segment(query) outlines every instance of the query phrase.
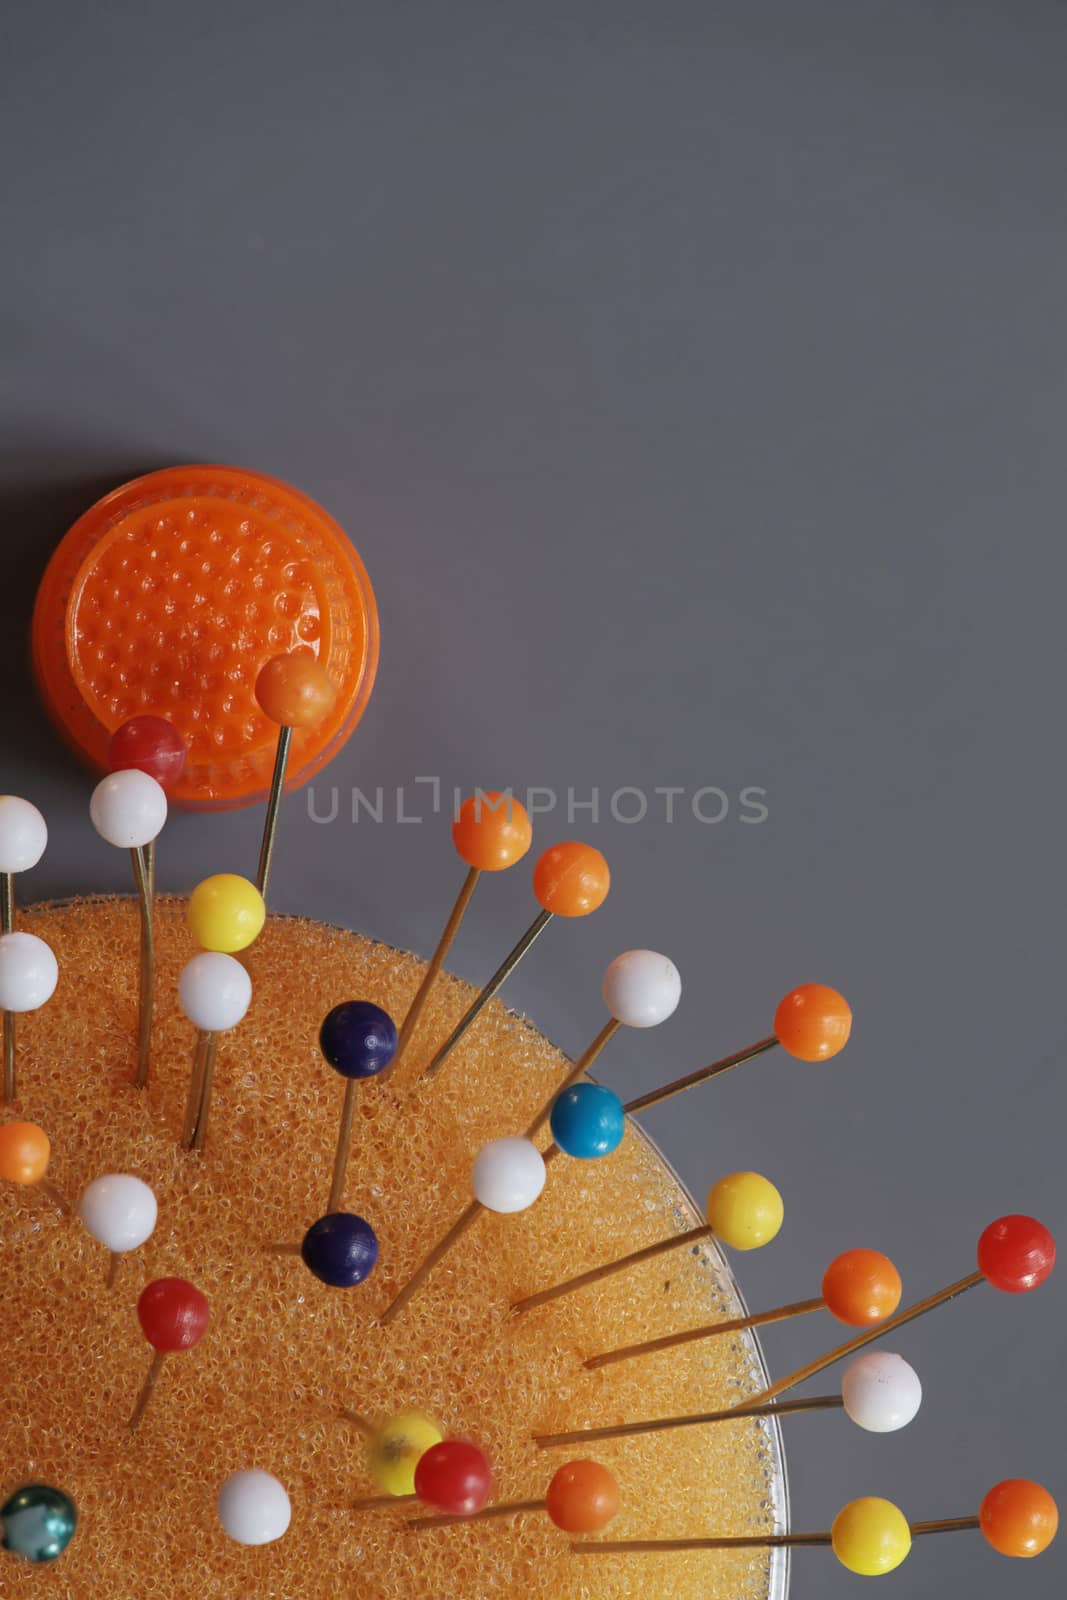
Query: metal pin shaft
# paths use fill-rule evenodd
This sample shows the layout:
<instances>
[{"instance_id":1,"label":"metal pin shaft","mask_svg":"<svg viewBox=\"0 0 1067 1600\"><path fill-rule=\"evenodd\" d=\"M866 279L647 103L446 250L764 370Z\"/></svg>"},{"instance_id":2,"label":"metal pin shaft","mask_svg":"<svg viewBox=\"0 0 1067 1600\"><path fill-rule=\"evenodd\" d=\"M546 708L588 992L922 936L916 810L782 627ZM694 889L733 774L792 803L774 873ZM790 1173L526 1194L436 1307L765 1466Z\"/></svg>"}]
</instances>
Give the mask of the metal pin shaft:
<instances>
[{"instance_id":1,"label":"metal pin shaft","mask_svg":"<svg viewBox=\"0 0 1067 1600\"><path fill-rule=\"evenodd\" d=\"M387 1494L371 1497L350 1503L348 1509L358 1512L386 1509L390 1509L414 1502L419 1498L413 1493L396 1496Z\"/></svg>"},{"instance_id":2,"label":"metal pin shaft","mask_svg":"<svg viewBox=\"0 0 1067 1600\"><path fill-rule=\"evenodd\" d=\"M192 1149L199 1150L205 1147L210 1113L219 1037L217 1033L207 1033L207 1040L203 1061L203 1075L200 1104L192 1139Z\"/></svg>"},{"instance_id":3,"label":"metal pin shaft","mask_svg":"<svg viewBox=\"0 0 1067 1600\"><path fill-rule=\"evenodd\" d=\"M192 1149L196 1126L202 1100L204 1069L210 1034L202 1030L198 1030L193 1056L182 1135L182 1147L187 1150Z\"/></svg>"},{"instance_id":4,"label":"metal pin shaft","mask_svg":"<svg viewBox=\"0 0 1067 1600\"><path fill-rule=\"evenodd\" d=\"M551 920L554 913L542 910L501 964L436 1053L422 1075L430 1079L438 1073L447 1058L486 1006L494 997Z\"/></svg>"},{"instance_id":5,"label":"metal pin shaft","mask_svg":"<svg viewBox=\"0 0 1067 1600\"><path fill-rule=\"evenodd\" d=\"M669 1552L677 1552L697 1550L753 1549L832 1545L832 1534L827 1532L806 1534L795 1533L774 1535L730 1536L703 1538L618 1541L591 1541L571 1542L571 1552L580 1555ZM912 1536L920 1536L925 1534L973 1530L980 1527L979 1517L965 1517L909 1524Z\"/></svg>"},{"instance_id":6,"label":"metal pin shaft","mask_svg":"<svg viewBox=\"0 0 1067 1600\"><path fill-rule=\"evenodd\" d=\"M137 1429L144 1415L155 1388L163 1363L165 1352L156 1350L153 1357L128 1424L129 1429L133 1431Z\"/></svg>"},{"instance_id":7,"label":"metal pin shaft","mask_svg":"<svg viewBox=\"0 0 1067 1600\"><path fill-rule=\"evenodd\" d=\"M589 1287L631 1267L653 1260L684 1246L693 1247L701 1241L713 1237L713 1230L707 1223L644 1247L623 1257L587 1271L561 1283L528 1296L512 1305L511 1310L516 1316L572 1294L585 1287Z\"/></svg>"},{"instance_id":8,"label":"metal pin shaft","mask_svg":"<svg viewBox=\"0 0 1067 1600\"><path fill-rule=\"evenodd\" d=\"M468 871L425 974L401 1026L394 1060L386 1071L391 1073L400 1062L419 1022L423 1010L457 933L481 874L480 869L472 867Z\"/></svg>"},{"instance_id":9,"label":"metal pin shaft","mask_svg":"<svg viewBox=\"0 0 1067 1600\"><path fill-rule=\"evenodd\" d=\"M843 1407L843 1398L838 1394L796 1399L759 1405L743 1405L704 1413L647 1420L545 1435L533 1435L533 1442L542 1449L645 1434L725 1421L769 1418Z\"/></svg>"},{"instance_id":10,"label":"metal pin shaft","mask_svg":"<svg viewBox=\"0 0 1067 1600\"><path fill-rule=\"evenodd\" d=\"M789 1547L820 1546L829 1547L832 1543L831 1533L762 1535L618 1541L589 1541L571 1542L571 1552L582 1556L639 1553L660 1553L702 1550L749 1549L771 1549Z\"/></svg>"},{"instance_id":11,"label":"metal pin shaft","mask_svg":"<svg viewBox=\"0 0 1067 1600\"><path fill-rule=\"evenodd\" d=\"M357 1080L350 1078L346 1080L340 1127L327 1208L328 1213L337 1212L341 1207L351 1142L354 1115L356 1106Z\"/></svg>"},{"instance_id":12,"label":"metal pin shaft","mask_svg":"<svg viewBox=\"0 0 1067 1600\"><path fill-rule=\"evenodd\" d=\"M545 1500L530 1500L489 1506L468 1516L456 1515L446 1515L411 1519L407 1525L410 1529L421 1530L451 1526L460 1523L468 1523L545 1510Z\"/></svg>"},{"instance_id":13,"label":"metal pin shaft","mask_svg":"<svg viewBox=\"0 0 1067 1600\"><path fill-rule=\"evenodd\" d=\"M388 1325L408 1302L435 1267L457 1241L477 1219L484 1208L479 1201L473 1200L446 1235L432 1250L380 1318L380 1326ZM530 1140L547 1120L557 1096L583 1075L621 1025L616 1019L609 1019L538 1112L525 1131L525 1137Z\"/></svg>"},{"instance_id":14,"label":"metal pin shaft","mask_svg":"<svg viewBox=\"0 0 1067 1600\"><path fill-rule=\"evenodd\" d=\"M3 1031L3 1097L5 1105L13 1103L17 1097L16 1044L16 1023L15 1014L4 1010L2 1019ZM0 932L8 934L14 931L14 897L12 873L2 873L0 877Z\"/></svg>"},{"instance_id":15,"label":"metal pin shaft","mask_svg":"<svg viewBox=\"0 0 1067 1600\"><path fill-rule=\"evenodd\" d=\"M677 1347L689 1343L724 1334L731 1334L779 1322L825 1309L825 1300L820 1297L790 1304L764 1312L731 1319L675 1333L589 1357L583 1364L586 1369L593 1370L635 1357ZM769 1394L760 1398L772 1398Z\"/></svg>"},{"instance_id":16,"label":"metal pin shaft","mask_svg":"<svg viewBox=\"0 0 1067 1600\"><path fill-rule=\"evenodd\" d=\"M144 850L135 847L130 852L140 905L139 1013L138 1032L138 1062L135 1083L138 1088L146 1087L149 1072L154 1003L154 978L155 956L153 920L153 899Z\"/></svg>"},{"instance_id":17,"label":"metal pin shaft","mask_svg":"<svg viewBox=\"0 0 1067 1600\"><path fill-rule=\"evenodd\" d=\"M771 1385L754 1398L753 1403L761 1403L775 1398L780 1394L825 1370L829 1366L931 1310L957 1297L969 1289L985 1281L983 1273L975 1272L898 1313L812 1361Z\"/></svg>"},{"instance_id":18,"label":"metal pin shaft","mask_svg":"<svg viewBox=\"0 0 1067 1600\"><path fill-rule=\"evenodd\" d=\"M64 1216L71 1216L71 1205L50 1179L44 1177L37 1180L37 1187L54 1207Z\"/></svg>"},{"instance_id":19,"label":"metal pin shaft","mask_svg":"<svg viewBox=\"0 0 1067 1600\"><path fill-rule=\"evenodd\" d=\"M376 1431L374 1425L369 1419L354 1411L340 1406L336 1413L338 1419L348 1423L357 1429L365 1437L371 1438Z\"/></svg>"},{"instance_id":20,"label":"metal pin shaft","mask_svg":"<svg viewBox=\"0 0 1067 1600\"><path fill-rule=\"evenodd\" d=\"M266 896L276 837L280 809L292 738L292 727L281 726L279 730L273 774L269 793L257 873L256 885L261 895Z\"/></svg>"},{"instance_id":21,"label":"metal pin shaft","mask_svg":"<svg viewBox=\"0 0 1067 1600\"><path fill-rule=\"evenodd\" d=\"M624 1108L628 1115L636 1114L747 1062L777 1046L779 1041L773 1034L745 1049L725 1057L714 1063L677 1079L658 1089L653 1090L627 1103Z\"/></svg>"}]
</instances>

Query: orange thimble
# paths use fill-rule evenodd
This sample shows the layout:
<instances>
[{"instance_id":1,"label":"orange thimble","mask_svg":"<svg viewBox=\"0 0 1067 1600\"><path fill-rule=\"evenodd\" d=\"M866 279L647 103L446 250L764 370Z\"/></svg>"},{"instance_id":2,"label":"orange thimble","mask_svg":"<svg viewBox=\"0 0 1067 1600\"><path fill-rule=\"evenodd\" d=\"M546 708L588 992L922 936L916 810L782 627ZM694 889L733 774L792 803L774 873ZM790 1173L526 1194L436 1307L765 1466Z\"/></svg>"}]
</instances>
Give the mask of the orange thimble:
<instances>
[{"instance_id":1,"label":"orange thimble","mask_svg":"<svg viewBox=\"0 0 1067 1600\"><path fill-rule=\"evenodd\" d=\"M301 492L262 474L226 466L169 467L120 486L88 509L68 531L48 565L37 594L32 631L33 666L44 705L63 737L89 765L106 772L109 735L130 717L149 713L168 719L185 738L189 754L184 773L168 792L172 802L189 809L228 809L261 800L269 788L279 730L258 705L254 690L259 673L270 658L295 650L316 659L337 691L323 719L293 732L287 789L305 783L336 754L360 720L373 685L378 655L378 620L373 592L361 559L341 529L324 510Z\"/></svg>"}]
</instances>

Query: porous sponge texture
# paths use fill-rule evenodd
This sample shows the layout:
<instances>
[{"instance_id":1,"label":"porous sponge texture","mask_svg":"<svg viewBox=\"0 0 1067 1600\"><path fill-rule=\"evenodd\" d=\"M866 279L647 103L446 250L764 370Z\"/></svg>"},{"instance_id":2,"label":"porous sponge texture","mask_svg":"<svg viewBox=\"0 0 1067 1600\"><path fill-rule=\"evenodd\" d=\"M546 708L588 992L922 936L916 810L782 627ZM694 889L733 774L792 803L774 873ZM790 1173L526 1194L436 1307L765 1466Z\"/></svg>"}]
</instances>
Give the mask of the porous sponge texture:
<instances>
[{"instance_id":1,"label":"porous sponge texture","mask_svg":"<svg viewBox=\"0 0 1067 1600\"><path fill-rule=\"evenodd\" d=\"M207 1151L190 1155L178 1146L195 1035L176 1004L178 971L194 951L178 902L157 905L157 1013L149 1088L134 1089L138 924L133 902L110 898L31 908L17 923L52 944L62 975L51 1003L19 1021L19 1106L7 1112L41 1123L53 1141L51 1181L71 1199L104 1171L134 1172L155 1189L160 1223L145 1248L122 1259L113 1291L105 1290L106 1252L35 1190L0 1186L0 1343L5 1377L0 1429L0 1500L25 1481L49 1481L75 1496L81 1520L74 1542L55 1565L37 1568L0 1554L4 1600L201 1600L255 1596L260 1600L481 1600L489 1596L595 1600L642 1595L697 1600L757 1600L768 1593L769 1559L759 1551L578 1559L543 1514L420 1533L405 1526L410 1507L355 1513L351 1502L372 1494L362 1435L336 1415L344 1407L374 1419L414 1406L483 1445L494 1465L499 1500L540 1497L563 1460L593 1454L619 1477L622 1505L608 1538L771 1532L777 1446L765 1423L746 1421L545 1452L530 1434L726 1406L761 1387L753 1344L730 1336L587 1373L583 1356L738 1310L720 1258L703 1247L679 1251L520 1317L508 1316L511 1301L697 1221L673 1176L632 1126L615 1154L596 1162L552 1161L543 1197L521 1216L483 1215L397 1320L382 1329L376 1318L468 1202L471 1159L485 1139L521 1131L570 1064L532 1025L493 1003L436 1079L420 1086L417 1073L473 997L468 984L442 977L404 1062L386 1079L361 1084L344 1207L369 1219L381 1239L380 1265L362 1286L341 1292L313 1280L298 1257L265 1254L264 1245L297 1240L326 1206L344 1085L316 1049L320 1018L341 999L369 998L401 1018L425 969L415 957L318 923L272 917L247 958L255 995L245 1022L222 1040ZM209 1297L212 1326L194 1351L169 1357L139 1432L125 1426L151 1357L135 1316L142 1285L166 1274L187 1277ZM233 1470L262 1467L282 1479L294 1504L291 1529L278 1544L247 1550L227 1540L214 1514L218 1487Z\"/></svg>"}]
</instances>

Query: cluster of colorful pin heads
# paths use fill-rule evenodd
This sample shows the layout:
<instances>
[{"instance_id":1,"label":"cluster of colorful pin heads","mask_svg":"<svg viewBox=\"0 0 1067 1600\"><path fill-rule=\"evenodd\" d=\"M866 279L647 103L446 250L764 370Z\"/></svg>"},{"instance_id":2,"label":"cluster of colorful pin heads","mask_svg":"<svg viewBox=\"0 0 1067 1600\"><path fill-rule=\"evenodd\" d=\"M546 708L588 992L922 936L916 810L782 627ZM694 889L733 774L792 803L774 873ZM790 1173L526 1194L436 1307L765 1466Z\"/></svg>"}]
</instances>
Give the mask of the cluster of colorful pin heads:
<instances>
[{"instance_id":1,"label":"cluster of colorful pin heads","mask_svg":"<svg viewBox=\"0 0 1067 1600\"><path fill-rule=\"evenodd\" d=\"M596 1159L617 1149L626 1115L634 1115L780 1046L799 1060L824 1061L837 1054L847 1042L851 1027L851 1010L838 992L822 984L804 984L783 997L775 1016L776 1032L752 1045L623 1104L611 1091L583 1083L586 1072L621 1026L642 1029L662 1024L675 1012L681 996L681 979L671 958L651 950L626 951L608 966L601 989L610 1017L524 1133L491 1141L477 1153L471 1175L472 1202L414 1272L381 1316L386 1325L402 1311L441 1260L484 1211L513 1212L529 1209L544 1189L546 1162L560 1152L582 1159ZM551 1123L555 1146L543 1155L532 1141L546 1121ZM551 1297L546 1293L531 1297L526 1309ZM580 1281L595 1281L591 1273Z\"/></svg>"},{"instance_id":2,"label":"cluster of colorful pin heads","mask_svg":"<svg viewBox=\"0 0 1067 1600\"><path fill-rule=\"evenodd\" d=\"M3 1044L2 1100L9 1105L17 1099L16 1016L37 1010L51 998L58 981L58 967L52 949L37 936L15 929L14 876L37 866L47 845L48 830L41 812L30 802L18 796L0 795L0 1012L2 1016Z\"/></svg>"},{"instance_id":3,"label":"cluster of colorful pin heads","mask_svg":"<svg viewBox=\"0 0 1067 1600\"><path fill-rule=\"evenodd\" d=\"M384 1493L393 1497L407 1498L415 1495L415 1473L419 1462L426 1451L442 1442L444 1436L436 1422L425 1413L415 1410L408 1410L398 1414L370 1432L367 1449L367 1467L373 1482Z\"/></svg>"},{"instance_id":4,"label":"cluster of colorful pin heads","mask_svg":"<svg viewBox=\"0 0 1067 1600\"><path fill-rule=\"evenodd\" d=\"M268 1253L300 1256L310 1273L328 1287L346 1289L359 1285L373 1272L379 1257L379 1242L373 1226L362 1216L341 1209L352 1130L357 1084L381 1073L392 1063L397 1043L397 1031L389 1015L374 1003L355 1000L339 1003L326 1015L320 1028L319 1043L322 1056L345 1081L345 1093L327 1211L308 1227L299 1245L267 1245Z\"/></svg>"},{"instance_id":5,"label":"cluster of colorful pin heads","mask_svg":"<svg viewBox=\"0 0 1067 1600\"><path fill-rule=\"evenodd\" d=\"M400 1028L397 1051L398 1059L402 1057L417 1028L427 1001L462 922L482 873L503 871L515 865L528 851L532 842L532 826L525 807L508 792L479 790L463 802L453 823L452 836L455 849L468 870L422 980Z\"/></svg>"},{"instance_id":6,"label":"cluster of colorful pin heads","mask_svg":"<svg viewBox=\"0 0 1067 1600\"><path fill-rule=\"evenodd\" d=\"M155 949L153 917L155 896L155 846L168 815L167 790L179 781L185 769L187 753L184 737L167 719L146 714L127 720L114 731L108 745L109 774L97 784L90 801L90 817L99 836L114 847L129 850L138 897L140 924L137 1087L144 1087L148 1081L154 1013Z\"/></svg>"},{"instance_id":7,"label":"cluster of colorful pin heads","mask_svg":"<svg viewBox=\"0 0 1067 1600\"><path fill-rule=\"evenodd\" d=\"M247 878L224 872L202 880L192 892L186 912L187 926L202 952L188 960L179 977L179 1003L196 1030L182 1135L183 1148L201 1150L206 1144L220 1038L242 1022L252 1001L252 983L246 966L235 958L258 938L267 917L262 894Z\"/></svg>"},{"instance_id":8,"label":"cluster of colorful pin heads","mask_svg":"<svg viewBox=\"0 0 1067 1600\"><path fill-rule=\"evenodd\" d=\"M493 1519L533 1513L544 1513L555 1526L570 1534L601 1532L618 1512L620 1500L619 1487L613 1474L598 1462L581 1459L566 1463L553 1474L543 1498L478 1505L474 1496L462 1504L462 1509L450 1511L443 1496L426 1487L418 1497L441 1508L443 1515L417 1518L410 1524L414 1529L427 1530L464 1522ZM426 1462L444 1447L436 1447L435 1451L427 1453L416 1472L417 1485ZM487 1500L489 1482L486 1478L485 1485Z\"/></svg>"},{"instance_id":9,"label":"cluster of colorful pin heads","mask_svg":"<svg viewBox=\"0 0 1067 1600\"><path fill-rule=\"evenodd\" d=\"M483 1450L471 1440L444 1436L437 1424L421 1411L409 1410L394 1416L376 1428L357 1419L368 1432L367 1465L374 1483L384 1492L379 1496L353 1502L353 1511L380 1510L416 1500L451 1519L470 1518L482 1511L491 1497L495 1481L490 1463Z\"/></svg>"},{"instance_id":10,"label":"cluster of colorful pin heads","mask_svg":"<svg viewBox=\"0 0 1067 1600\"><path fill-rule=\"evenodd\" d=\"M909 1522L903 1511L888 1499L872 1496L860 1497L843 1506L826 1534L787 1534L771 1536L712 1536L683 1539L578 1542L571 1546L572 1552L584 1556L790 1546L829 1545L840 1563L851 1573L862 1576L881 1576L896 1570L910 1554L914 1536L979 1529L989 1545L1001 1555L1023 1559L1037 1557L1052 1543L1058 1528L1058 1510L1054 1499L1043 1486L1030 1480L1008 1479L993 1486L984 1497L976 1515L924 1522Z\"/></svg>"},{"instance_id":11,"label":"cluster of colorful pin heads","mask_svg":"<svg viewBox=\"0 0 1067 1600\"><path fill-rule=\"evenodd\" d=\"M141 1247L153 1233L157 1219L157 1201L151 1188L139 1177L127 1174L104 1174L92 1181L80 1197L76 1210L88 1234L111 1252L108 1287L113 1285L119 1257ZM30 1122L16 1121L0 1124L0 1181L38 1188L49 1203L66 1216L72 1209L66 1198L47 1176L51 1157L51 1143L43 1128Z\"/></svg>"},{"instance_id":12,"label":"cluster of colorful pin heads","mask_svg":"<svg viewBox=\"0 0 1067 1600\"><path fill-rule=\"evenodd\" d=\"M660 1025L672 1016L681 999L681 979L675 964L666 956L651 950L631 950L619 955L606 969L601 992L611 1018L616 1024L637 1030ZM577 1159L590 1160L611 1154L621 1142L625 1131L625 1108L619 1096L604 1086L578 1081L564 1088L556 1097L550 1115L550 1126L555 1145L565 1154Z\"/></svg>"},{"instance_id":13,"label":"cluster of colorful pin heads","mask_svg":"<svg viewBox=\"0 0 1067 1600\"><path fill-rule=\"evenodd\" d=\"M409 1526L417 1530L543 1511L558 1528L571 1533L599 1532L614 1518L619 1506L619 1487L612 1473L598 1463L588 1460L569 1461L552 1475L544 1499L491 1503L495 1480L488 1458L478 1445L467 1439L442 1438L437 1426L421 1412L405 1412L371 1434L368 1457L374 1482L386 1491L382 1497L355 1503L355 1510L382 1510L395 1501L417 1501L437 1514L413 1519Z\"/></svg>"},{"instance_id":14,"label":"cluster of colorful pin heads","mask_svg":"<svg viewBox=\"0 0 1067 1600\"><path fill-rule=\"evenodd\" d=\"M6 1552L34 1563L52 1562L64 1552L76 1532L78 1519L74 1501L65 1492L47 1485L34 1483L17 1488L0 1507L0 1543ZM292 1513L289 1495L280 1481L270 1473L257 1469L246 1469L230 1475L218 1490L217 1515L225 1534L243 1546L260 1546L281 1538L289 1528Z\"/></svg>"},{"instance_id":15,"label":"cluster of colorful pin heads","mask_svg":"<svg viewBox=\"0 0 1067 1600\"><path fill-rule=\"evenodd\" d=\"M602 905L610 889L610 873L604 856L592 846L572 839L547 849L538 859L532 877L532 886L540 911L492 975L424 1069L423 1078L435 1076L489 1003L554 918L578 919L591 914ZM503 853L509 859L497 864L510 865L526 833L521 820L502 807L503 817L511 819ZM448 941L455 930L455 921L464 908L462 892L442 938ZM461 810L462 829L459 835L465 846L475 823L466 821ZM426 997L421 988L413 1006L418 1007ZM439 961L440 944L431 966L432 972ZM495 797L515 807L510 796ZM490 798L475 796L475 804Z\"/></svg>"},{"instance_id":16,"label":"cluster of colorful pin heads","mask_svg":"<svg viewBox=\"0 0 1067 1600\"><path fill-rule=\"evenodd\" d=\"M498 1138L482 1147L473 1164L471 1184L475 1199L488 1210L504 1213L526 1210L539 1197L546 1179L546 1160L533 1142L533 1135L547 1118L557 1150L578 1160L595 1160L613 1153L625 1133L625 1106L611 1089L583 1081L573 1081L563 1087L523 1137ZM673 961L657 952L640 950L625 952L609 965L602 990L611 1017L610 1032L621 1026L643 1029L661 1024L673 1014L680 1000L681 980ZM604 1031L580 1059L585 1067L607 1040Z\"/></svg>"},{"instance_id":17,"label":"cluster of colorful pin heads","mask_svg":"<svg viewBox=\"0 0 1067 1600\"><path fill-rule=\"evenodd\" d=\"M587 1162L612 1154L624 1136L627 1116L779 1045L799 1060L822 1061L834 1056L848 1040L852 1014L840 995L823 985L802 985L779 1004L770 1038L629 1103L581 1076L615 1029L653 1027L674 1013L682 985L672 962L656 952L637 950L616 958L605 975L603 992L611 1020L525 1135L492 1140L477 1153L470 1183L476 1206L503 1213L525 1210L546 1184L546 1159L558 1153ZM552 1476L544 1500L489 1504L494 1480L484 1453L467 1440L448 1439L421 1413L405 1413L372 1432L368 1458L373 1480L392 1498L416 1498L439 1515L417 1519L420 1529L458 1520L544 1511L559 1528L575 1534L600 1532L618 1510L618 1487L609 1471L592 1460L569 1461ZM340 1210L356 1084L390 1069L405 1041L386 1012L366 1000L334 1006L319 1030L322 1055L345 1080L345 1104L328 1212L308 1229L298 1250L307 1268L326 1286L351 1287L367 1279L378 1261L378 1239L366 1219ZM989 1493L978 1517L945 1524L910 1524L891 1503L868 1497L844 1507L825 1539L850 1571L887 1572L904 1560L914 1534L974 1524L1006 1555L1037 1555L1055 1534L1055 1504L1039 1486L1011 1479ZM247 969L232 958L252 942L264 924L262 859L259 887L228 873L204 881L191 896L188 923L202 950L181 973L179 1001L203 1041L238 1026L252 998ZM914 1307L897 1317L901 1282L893 1264L874 1250L851 1250L834 1259L824 1274L820 1299L745 1319L746 1326L821 1306L848 1326L865 1329L857 1345L918 1313ZM535 868L534 889L543 910L431 1064L434 1071L552 915L585 916L608 892L607 866L591 847L573 843L546 852ZM873 1432L893 1432L914 1418L923 1397L918 1376L901 1356L869 1351L847 1364L838 1395L796 1406L839 1405L857 1425ZM149 879L144 855L167 817L163 780L129 760L93 793L93 820L107 841L142 854L138 887ZM129 1424L139 1426L166 1355L193 1348L208 1328L207 1301L197 1288L179 1278L149 1283L138 1303L138 1317L155 1355ZM716 1183L707 1197L707 1231L733 1249L755 1249L775 1236L783 1223L781 1196L759 1173L734 1173ZM88 1186L77 1208L87 1230L116 1256L145 1242L157 1220L152 1190L130 1175L109 1174ZM1050 1235L1031 1219L1009 1216L985 1230L978 1249L979 1277L1009 1292L1024 1292L1045 1281L1055 1257ZM218 1517L226 1533L240 1544L257 1545L279 1538L289 1526L292 1508L283 1485L269 1473L251 1468L231 1475L218 1492ZM6 1548L35 1560L53 1560L75 1531L74 1505L58 1490L27 1484L0 1511ZM453 830L457 849L473 874L513 865L530 846L528 818L492 809L489 827L467 807ZM48 1160L48 1139L31 1125L11 1124L0 1136L0 1175L25 1184L42 1181ZM632 1432L718 1420L790 1406L759 1397L733 1411L633 1424ZM0 861L29 861L16 836L33 821L11 811L14 845ZM300 704L274 707L281 731L302 725ZM587 1359L588 1367L661 1347L670 1339ZM632 1542L574 1546L581 1553L660 1546ZM531 1306L592 1280L589 1275L528 1298ZM669 1542L672 1547L722 1547L738 1541L727 1538ZM555 1147L542 1155L532 1135L547 1120ZM586 1439L632 1431L622 1425L581 1431ZM678 1341L726 1330L724 1325L687 1331ZM801 1379L796 1373L766 1392L773 1396ZM0 852L5 846L3 805L0 801ZM796 1535L795 1542L823 1542L823 1536ZM537 1439L546 1446L572 1437L561 1435ZM816 1365L841 1358L847 1345ZM594 1272L621 1270L619 1261Z\"/></svg>"}]
</instances>

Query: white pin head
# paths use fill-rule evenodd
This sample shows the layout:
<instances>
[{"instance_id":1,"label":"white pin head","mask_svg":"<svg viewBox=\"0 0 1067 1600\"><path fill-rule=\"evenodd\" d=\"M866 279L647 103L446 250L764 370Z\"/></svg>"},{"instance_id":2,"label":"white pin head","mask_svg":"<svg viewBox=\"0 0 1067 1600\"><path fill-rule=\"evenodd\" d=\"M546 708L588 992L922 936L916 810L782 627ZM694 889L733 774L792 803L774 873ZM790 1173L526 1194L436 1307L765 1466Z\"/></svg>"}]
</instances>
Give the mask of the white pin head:
<instances>
[{"instance_id":1,"label":"white pin head","mask_svg":"<svg viewBox=\"0 0 1067 1600\"><path fill-rule=\"evenodd\" d=\"M627 1027L645 1028L657 1025L668 1019L676 1009L681 996L681 981L679 971L667 956L649 950L632 950L615 957L605 972L602 989L604 1001L613 1017Z\"/></svg>"},{"instance_id":2,"label":"white pin head","mask_svg":"<svg viewBox=\"0 0 1067 1600\"><path fill-rule=\"evenodd\" d=\"M219 952L204 952L193 957L182 970L179 981L179 1002L187 1018L199 1031L222 1032L236 1027L244 1017L251 1001L252 991L251 979L245 967L230 955Z\"/></svg>"},{"instance_id":3,"label":"white pin head","mask_svg":"<svg viewBox=\"0 0 1067 1600\"><path fill-rule=\"evenodd\" d=\"M152 777L135 767L114 772L101 780L94 790L90 802L90 814L94 827L105 841L119 848L130 849L143 847L157 838L167 818L167 800L162 786Z\"/></svg>"},{"instance_id":4,"label":"white pin head","mask_svg":"<svg viewBox=\"0 0 1067 1600\"><path fill-rule=\"evenodd\" d=\"M527 1138L511 1137L494 1140L483 1146L476 1157L472 1171L472 1188L476 1199L489 1210L504 1214L520 1212L530 1207L541 1194L546 1178L545 1162L537 1147Z\"/></svg>"},{"instance_id":5,"label":"white pin head","mask_svg":"<svg viewBox=\"0 0 1067 1600\"><path fill-rule=\"evenodd\" d=\"M30 869L40 861L47 844L47 826L41 812L30 802L17 796L3 795L0 799L0 873L16 873Z\"/></svg>"},{"instance_id":6,"label":"white pin head","mask_svg":"<svg viewBox=\"0 0 1067 1600\"><path fill-rule=\"evenodd\" d=\"M868 1431L882 1433L896 1431L911 1422L921 1406L922 1386L916 1371L899 1355L879 1350L864 1352L847 1365L842 1376L842 1396L846 1413L853 1422Z\"/></svg>"},{"instance_id":7,"label":"white pin head","mask_svg":"<svg viewBox=\"0 0 1067 1600\"><path fill-rule=\"evenodd\" d=\"M248 1546L264 1545L282 1537L288 1529L291 1519L291 1504L288 1494L279 1480L265 1471L253 1469L236 1472L226 1479L219 1492L217 1504L218 1517L224 1530L236 1543Z\"/></svg>"},{"instance_id":8,"label":"white pin head","mask_svg":"<svg viewBox=\"0 0 1067 1600\"><path fill-rule=\"evenodd\" d=\"M34 935L19 931L0 936L0 1010L16 1013L33 1011L44 1005L54 993L58 979L58 966L53 952L45 942Z\"/></svg>"},{"instance_id":9,"label":"white pin head","mask_svg":"<svg viewBox=\"0 0 1067 1600\"><path fill-rule=\"evenodd\" d=\"M139 1248L152 1235L158 1215L156 1198L151 1188L139 1178L126 1174L107 1174L96 1179L88 1185L79 1202L79 1215L89 1234L112 1252L118 1254Z\"/></svg>"}]
</instances>

